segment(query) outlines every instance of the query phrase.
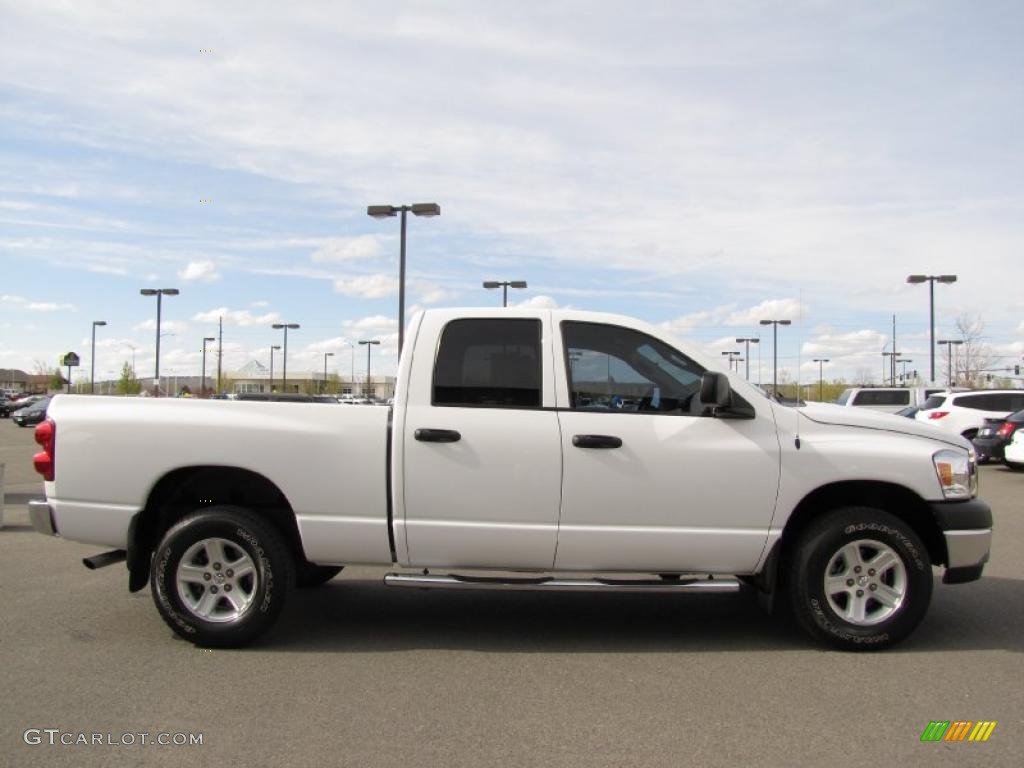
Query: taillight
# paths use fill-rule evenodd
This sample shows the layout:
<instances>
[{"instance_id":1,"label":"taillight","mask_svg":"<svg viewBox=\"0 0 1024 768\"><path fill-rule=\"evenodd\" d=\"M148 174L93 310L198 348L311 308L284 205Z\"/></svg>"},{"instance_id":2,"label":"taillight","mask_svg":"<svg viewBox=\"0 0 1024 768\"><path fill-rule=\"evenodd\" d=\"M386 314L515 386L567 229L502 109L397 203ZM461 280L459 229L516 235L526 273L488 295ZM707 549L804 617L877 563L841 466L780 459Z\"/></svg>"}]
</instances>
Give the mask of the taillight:
<instances>
[{"instance_id":1,"label":"taillight","mask_svg":"<svg viewBox=\"0 0 1024 768\"><path fill-rule=\"evenodd\" d=\"M46 481L54 481L55 459L55 449L56 427L52 419L46 419L35 427L35 440L44 449L33 456L33 464L36 471L41 474Z\"/></svg>"},{"instance_id":2,"label":"taillight","mask_svg":"<svg viewBox=\"0 0 1024 768\"><path fill-rule=\"evenodd\" d=\"M945 411L931 411L928 415L928 419L935 420L940 419L948 415L950 413Z\"/></svg>"},{"instance_id":3,"label":"taillight","mask_svg":"<svg viewBox=\"0 0 1024 768\"><path fill-rule=\"evenodd\" d=\"M997 430L997 435L1002 438L1007 439L1012 435L1018 426L1016 423L1006 422Z\"/></svg>"}]
</instances>

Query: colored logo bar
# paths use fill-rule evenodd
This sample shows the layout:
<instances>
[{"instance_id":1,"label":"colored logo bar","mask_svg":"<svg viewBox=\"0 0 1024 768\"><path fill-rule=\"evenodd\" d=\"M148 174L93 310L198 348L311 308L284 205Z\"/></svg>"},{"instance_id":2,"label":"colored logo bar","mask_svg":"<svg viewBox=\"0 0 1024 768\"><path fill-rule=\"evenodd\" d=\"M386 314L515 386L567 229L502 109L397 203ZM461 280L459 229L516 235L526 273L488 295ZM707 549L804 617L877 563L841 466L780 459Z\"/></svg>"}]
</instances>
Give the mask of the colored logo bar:
<instances>
[{"instance_id":1,"label":"colored logo bar","mask_svg":"<svg viewBox=\"0 0 1024 768\"><path fill-rule=\"evenodd\" d=\"M971 741L981 742L988 741L998 721L930 721L921 736L920 741L925 742L936 742L941 741L954 742Z\"/></svg>"}]
</instances>

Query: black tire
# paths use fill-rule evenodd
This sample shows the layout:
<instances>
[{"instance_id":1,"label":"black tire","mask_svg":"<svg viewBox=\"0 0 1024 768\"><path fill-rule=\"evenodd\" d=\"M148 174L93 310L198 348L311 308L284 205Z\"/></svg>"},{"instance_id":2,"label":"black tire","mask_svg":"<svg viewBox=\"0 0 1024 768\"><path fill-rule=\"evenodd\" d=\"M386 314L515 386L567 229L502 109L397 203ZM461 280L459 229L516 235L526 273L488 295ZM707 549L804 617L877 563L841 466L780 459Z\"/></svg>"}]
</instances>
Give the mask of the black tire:
<instances>
[{"instance_id":1,"label":"black tire","mask_svg":"<svg viewBox=\"0 0 1024 768\"><path fill-rule=\"evenodd\" d=\"M930 603L933 581L931 564L926 547L910 526L890 513L870 507L846 507L829 512L810 525L797 539L784 566L784 582L792 610L799 624L814 637L845 650L878 650L898 643L910 634L923 618ZM833 583L835 591L825 589L829 572ZM886 556L890 565L880 558Z\"/></svg>"},{"instance_id":2,"label":"black tire","mask_svg":"<svg viewBox=\"0 0 1024 768\"><path fill-rule=\"evenodd\" d=\"M319 566L308 563L298 565L296 569L295 586L301 589L305 589L317 587L327 583L343 570L343 566Z\"/></svg>"},{"instance_id":3,"label":"black tire","mask_svg":"<svg viewBox=\"0 0 1024 768\"><path fill-rule=\"evenodd\" d=\"M280 614L294 581L294 563L289 547L275 528L246 509L229 506L204 508L185 517L167 531L156 550L151 571L151 592L161 617L180 636L196 645L208 647L235 647L245 645L270 628ZM224 563L210 562L210 551L222 552ZM237 564L241 575L234 574L229 566Z\"/></svg>"}]
</instances>

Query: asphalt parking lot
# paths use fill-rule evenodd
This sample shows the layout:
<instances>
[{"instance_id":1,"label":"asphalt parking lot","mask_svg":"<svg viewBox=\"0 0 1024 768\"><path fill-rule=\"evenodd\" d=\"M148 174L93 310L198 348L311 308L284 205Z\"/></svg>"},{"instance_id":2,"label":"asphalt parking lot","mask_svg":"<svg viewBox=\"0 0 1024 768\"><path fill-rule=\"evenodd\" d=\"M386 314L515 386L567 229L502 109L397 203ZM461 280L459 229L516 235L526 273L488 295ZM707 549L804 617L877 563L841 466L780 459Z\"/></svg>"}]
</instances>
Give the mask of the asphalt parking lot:
<instances>
[{"instance_id":1,"label":"asphalt parking lot","mask_svg":"<svg viewBox=\"0 0 1024 768\"><path fill-rule=\"evenodd\" d=\"M129 595L123 565L88 572L79 560L99 549L38 535L29 527L25 503L42 489L31 468L32 432L0 420L0 463L6 463L6 525L0 532L0 739L0 765L35 766L149 765L298 766L700 766L1020 765L1024 736L1024 477L998 466L982 467L982 492L997 514L994 552L983 581L937 589L929 615L909 642L879 654L849 654L820 649L795 628L761 613L749 596L621 596L390 590L379 583L385 568L351 568L324 588L295 594L278 628L256 647L235 651L201 651L176 638L157 615L147 591ZM26 744L28 729L76 734L202 734L202 745L96 745ZM987 743L921 743L920 736L931 720L990 720L998 723Z\"/></svg>"}]
</instances>

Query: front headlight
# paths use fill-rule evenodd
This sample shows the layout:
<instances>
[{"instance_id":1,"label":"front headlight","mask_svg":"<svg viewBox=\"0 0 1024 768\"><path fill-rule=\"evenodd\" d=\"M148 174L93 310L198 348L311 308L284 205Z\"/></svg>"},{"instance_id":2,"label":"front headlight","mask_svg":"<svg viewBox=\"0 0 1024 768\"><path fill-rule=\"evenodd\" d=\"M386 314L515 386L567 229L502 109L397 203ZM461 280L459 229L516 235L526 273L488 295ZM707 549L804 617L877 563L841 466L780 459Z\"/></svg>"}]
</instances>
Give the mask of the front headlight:
<instances>
[{"instance_id":1,"label":"front headlight","mask_svg":"<svg viewBox=\"0 0 1024 768\"><path fill-rule=\"evenodd\" d=\"M937 475L945 499L966 499L973 498L977 493L977 470L973 450L969 453L953 450L943 450L936 453L933 457L933 461Z\"/></svg>"}]
</instances>

